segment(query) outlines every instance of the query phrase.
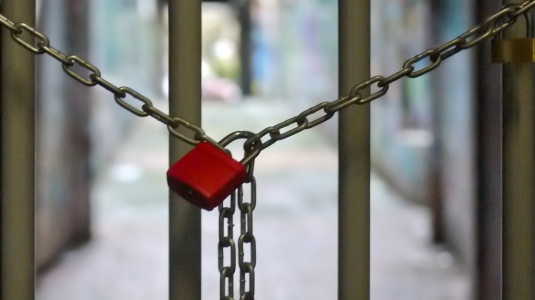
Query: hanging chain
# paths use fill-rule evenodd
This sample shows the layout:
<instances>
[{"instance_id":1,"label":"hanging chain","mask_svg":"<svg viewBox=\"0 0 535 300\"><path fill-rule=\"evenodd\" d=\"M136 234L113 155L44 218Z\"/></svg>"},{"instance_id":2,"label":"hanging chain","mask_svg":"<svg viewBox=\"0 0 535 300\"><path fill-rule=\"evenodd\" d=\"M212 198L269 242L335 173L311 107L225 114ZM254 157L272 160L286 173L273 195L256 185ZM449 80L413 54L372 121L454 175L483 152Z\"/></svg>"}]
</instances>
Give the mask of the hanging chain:
<instances>
[{"instance_id":1,"label":"hanging chain","mask_svg":"<svg viewBox=\"0 0 535 300\"><path fill-rule=\"evenodd\" d=\"M256 242L253 231L253 212L256 206L256 179L250 174L246 183L250 185L250 202L244 201L244 184L237 189L237 201L236 200L236 191L231 194L229 207L225 207L223 202L219 207L219 232L218 255L218 264L220 275L220 300L234 300L234 276L236 268L236 257L238 257L238 263L240 270L240 300L253 300L255 291L255 277L256 255ZM235 242L233 238L233 230L234 226L233 219L236 208L236 201L240 211L240 235L238 239L238 255L236 255L236 249ZM230 248L230 265L225 267L225 249ZM248 255L250 259L245 259ZM248 244L248 249L245 248Z\"/></svg>"},{"instance_id":2,"label":"hanging chain","mask_svg":"<svg viewBox=\"0 0 535 300\"><path fill-rule=\"evenodd\" d=\"M256 180L251 174L248 179L248 183L250 186L250 202L246 202L244 199L243 184L238 190L238 204L241 214L241 234L238 241L240 276L240 300L253 300L255 292L255 278L256 256L256 242L253 230L253 212L256 206ZM246 261L246 252L250 254L250 259ZM246 245L248 245L248 251L245 250Z\"/></svg>"},{"instance_id":3,"label":"hanging chain","mask_svg":"<svg viewBox=\"0 0 535 300\"><path fill-rule=\"evenodd\" d=\"M233 230L234 226L233 219L236 208L236 192L232 192L230 199L230 206L225 208L222 202L219 207L219 233L218 256L218 263L220 275L220 300L234 300L234 276L236 268L236 248L233 236ZM225 248L230 248L230 266L224 266L225 262L225 256L224 252ZM226 229L226 235L225 232L225 227Z\"/></svg>"}]
</instances>

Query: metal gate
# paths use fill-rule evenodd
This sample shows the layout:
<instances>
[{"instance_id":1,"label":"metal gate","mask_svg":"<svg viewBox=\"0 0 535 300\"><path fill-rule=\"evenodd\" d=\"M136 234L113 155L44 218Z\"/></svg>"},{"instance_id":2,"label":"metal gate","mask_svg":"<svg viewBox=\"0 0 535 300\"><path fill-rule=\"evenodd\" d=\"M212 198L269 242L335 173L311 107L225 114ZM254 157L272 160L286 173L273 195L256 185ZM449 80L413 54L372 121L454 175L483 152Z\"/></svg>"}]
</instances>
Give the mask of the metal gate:
<instances>
[{"instance_id":1,"label":"metal gate","mask_svg":"<svg viewBox=\"0 0 535 300\"><path fill-rule=\"evenodd\" d=\"M369 142L369 106L360 106L342 112L340 119L340 163L339 202L340 207L339 224L339 299L369 299L369 242L370 238L369 223L369 187L370 183ZM170 20L169 28L170 36L170 70L176 71L170 73L170 91L171 115L186 116L192 121L200 124L200 55L201 7L200 2L188 1L171 1L169 6ZM170 220L170 299L200 299L201 295L200 252L200 212L171 195ZM370 1L355 1L343 0L339 2L340 20L340 93L344 94L354 83L363 81L370 77L369 71L370 43ZM170 162L172 163L191 149L191 148L170 138Z\"/></svg>"},{"instance_id":2,"label":"metal gate","mask_svg":"<svg viewBox=\"0 0 535 300\"><path fill-rule=\"evenodd\" d=\"M1 30L0 50L1 157L1 224L2 228L1 247L1 286L2 299L33 299L34 278L34 91L27 85L33 86L34 58L30 52L20 51L19 46L12 42L7 30ZM534 166L533 78L533 67L513 65L503 69L503 257L503 299L532 299L534 295L534 221L533 192ZM341 113L339 128L339 264L339 299L369 299L370 247L370 223L369 188L370 184L369 105L346 108ZM377 83L379 88L410 74L416 77L437 67L443 54L445 59L454 54L494 35L500 31L480 34L498 18L505 23L515 23L511 20L524 7L534 7L533 1L526 1L514 11L507 11L489 20L464 36L429 52L425 52L411 59L402 71L387 78L370 77L370 1L339 0L339 28L340 94L344 95L357 82L365 82L362 92ZM170 1L170 115L186 118L196 124L200 124L200 1ZM170 299L200 299L201 283L200 268L200 211L170 195ZM33 27L35 2L28 0L0 2L1 13L15 20L23 20ZM191 149L173 138L170 142L170 164L174 162ZM431 58L431 65L415 73L411 65L426 58ZM476 34L482 35L467 43ZM507 31L505 37L516 33Z\"/></svg>"}]
</instances>

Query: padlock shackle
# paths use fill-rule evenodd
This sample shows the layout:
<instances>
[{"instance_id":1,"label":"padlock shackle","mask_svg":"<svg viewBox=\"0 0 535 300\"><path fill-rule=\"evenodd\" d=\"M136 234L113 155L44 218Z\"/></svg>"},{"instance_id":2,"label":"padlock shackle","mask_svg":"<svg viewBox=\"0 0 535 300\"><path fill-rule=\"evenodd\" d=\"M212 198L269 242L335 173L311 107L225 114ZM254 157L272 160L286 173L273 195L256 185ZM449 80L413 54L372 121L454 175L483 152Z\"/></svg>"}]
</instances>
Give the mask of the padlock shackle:
<instances>
[{"instance_id":1,"label":"padlock shackle","mask_svg":"<svg viewBox=\"0 0 535 300\"><path fill-rule=\"evenodd\" d=\"M535 37L535 30L533 22L531 13L529 11L525 11L522 15L524 16L526 23L526 37L531 38ZM502 5L502 10L506 8L515 6L519 6L519 4L511 3L503 6ZM495 37L499 39L503 38L502 37L502 32L500 29L500 32ZM516 19L512 22L516 24Z\"/></svg>"},{"instance_id":2,"label":"padlock shackle","mask_svg":"<svg viewBox=\"0 0 535 300\"><path fill-rule=\"evenodd\" d=\"M222 145L206 135L202 135L202 136L195 137L201 141L206 142L207 142L213 145L222 151L226 153L232 157L231 152Z\"/></svg>"},{"instance_id":3,"label":"padlock shackle","mask_svg":"<svg viewBox=\"0 0 535 300\"><path fill-rule=\"evenodd\" d=\"M228 146L231 143L239 139L248 139L256 135L252 132L246 131L236 131L231 133L222 139L218 144L224 147ZM239 162L245 165L249 164L253 160L259 155L262 149L262 145L261 142L253 143L253 149L245 149L244 147L245 154L244 158Z\"/></svg>"},{"instance_id":4,"label":"padlock shackle","mask_svg":"<svg viewBox=\"0 0 535 300\"><path fill-rule=\"evenodd\" d=\"M527 10L524 14L524 15L526 19L526 24L527 30L529 37L534 37L535 35L535 29L534 27L532 15Z\"/></svg>"},{"instance_id":5,"label":"padlock shackle","mask_svg":"<svg viewBox=\"0 0 535 300\"><path fill-rule=\"evenodd\" d=\"M254 133L247 131L236 131L229 134L219 141L219 144L224 147L228 146L231 143L239 139L247 139L255 135Z\"/></svg>"}]
</instances>

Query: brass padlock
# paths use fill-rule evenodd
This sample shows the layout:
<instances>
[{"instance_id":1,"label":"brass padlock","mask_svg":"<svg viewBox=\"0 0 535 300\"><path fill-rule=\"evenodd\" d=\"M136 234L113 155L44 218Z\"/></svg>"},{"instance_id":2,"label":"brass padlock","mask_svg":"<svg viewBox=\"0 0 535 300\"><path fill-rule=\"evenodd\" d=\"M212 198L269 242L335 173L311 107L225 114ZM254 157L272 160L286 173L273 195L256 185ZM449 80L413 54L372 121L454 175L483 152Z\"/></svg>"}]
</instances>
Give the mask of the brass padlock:
<instances>
[{"instance_id":1,"label":"brass padlock","mask_svg":"<svg viewBox=\"0 0 535 300\"><path fill-rule=\"evenodd\" d=\"M501 64L508 63L531 63L535 62L535 42L533 25L531 16L527 11L524 15L526 20L526 38L519 38L503 39L501 35L499 35L491 41L491 59L492 63L497 63Z\"/></svg>"}]
</instances>

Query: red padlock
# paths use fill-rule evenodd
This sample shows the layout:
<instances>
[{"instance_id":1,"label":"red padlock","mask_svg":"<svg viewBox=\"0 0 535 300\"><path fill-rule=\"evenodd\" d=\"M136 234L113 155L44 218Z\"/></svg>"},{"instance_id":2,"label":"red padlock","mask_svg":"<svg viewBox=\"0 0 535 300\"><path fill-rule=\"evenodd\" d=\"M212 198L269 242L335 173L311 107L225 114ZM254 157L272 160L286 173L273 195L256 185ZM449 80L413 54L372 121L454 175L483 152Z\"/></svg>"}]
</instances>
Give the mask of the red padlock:
<instances>
[{"instance_id":1,"label":"red padlock","mask_svg":"<svg viewBox=\"0 0 535 300\"><path fill-rule=\"evenodd\" d=\"M172 191L181 196L194 205L207 210L212 210L225 200L232 192L246 181L247 173L245 165L235 160L229 155L211 143L207 142L200 142L195 148L183 157L168 170L167 175L168 184Z\"/></svg>"}]
</instances>

